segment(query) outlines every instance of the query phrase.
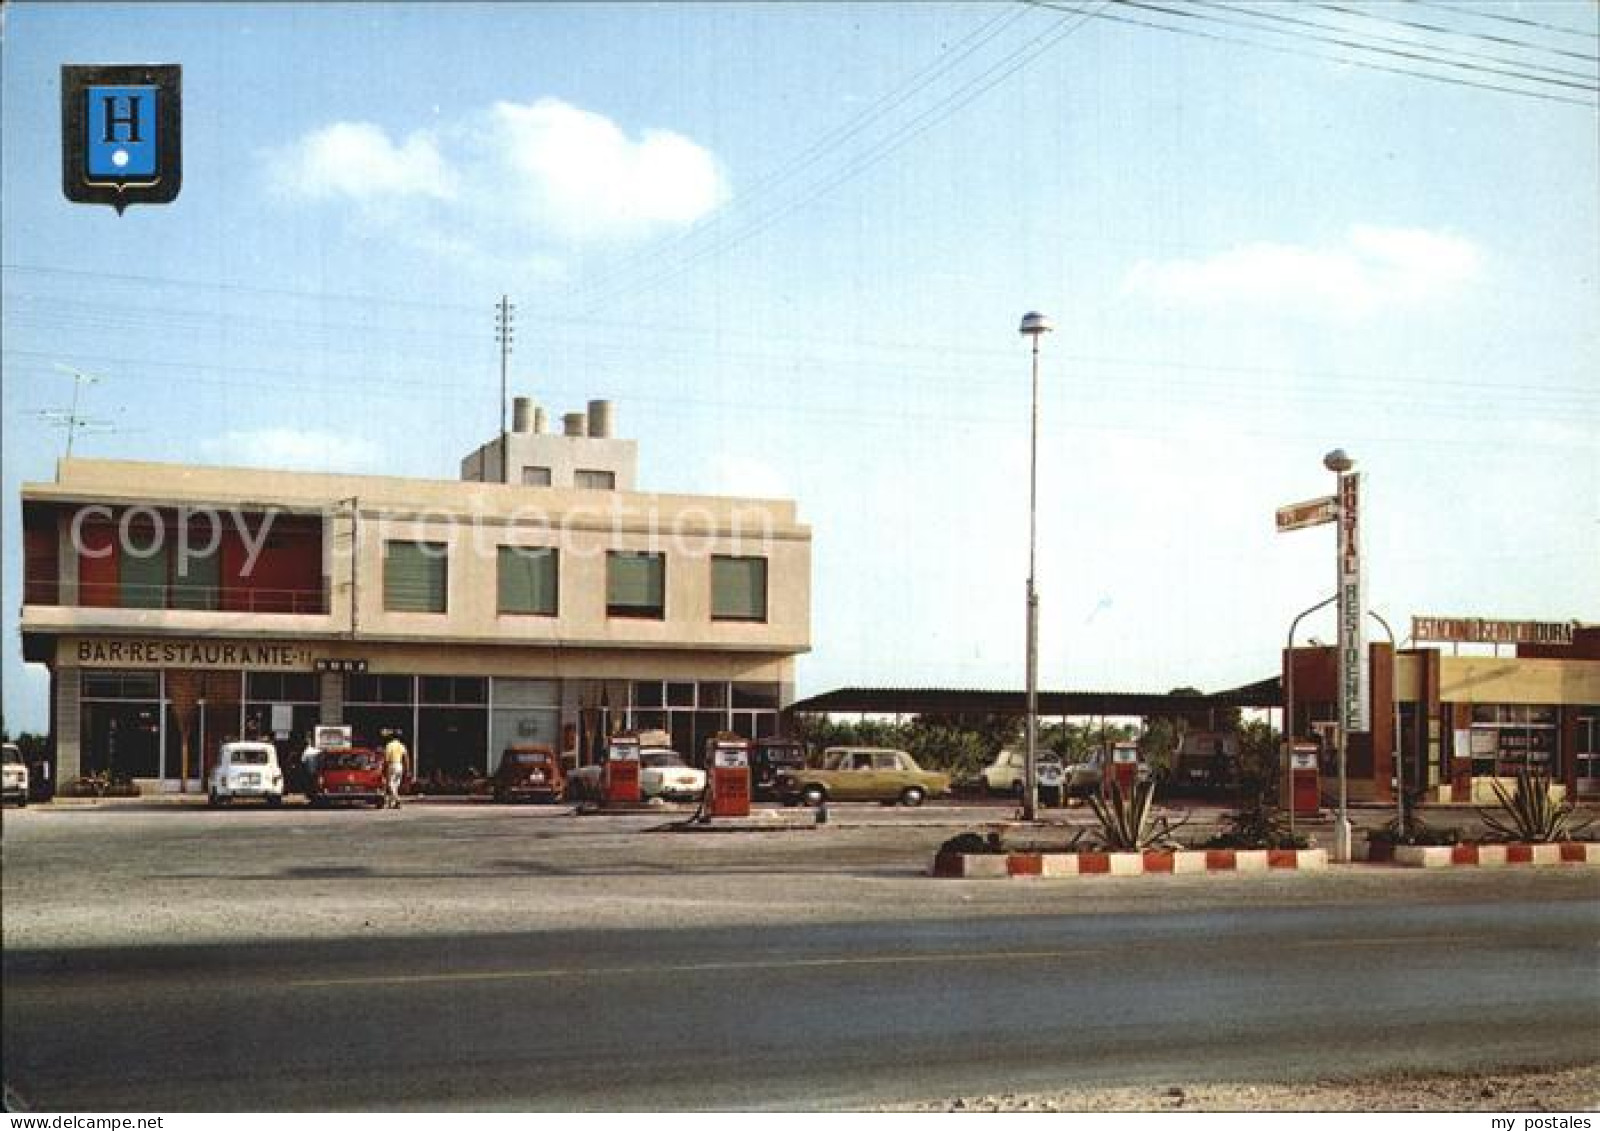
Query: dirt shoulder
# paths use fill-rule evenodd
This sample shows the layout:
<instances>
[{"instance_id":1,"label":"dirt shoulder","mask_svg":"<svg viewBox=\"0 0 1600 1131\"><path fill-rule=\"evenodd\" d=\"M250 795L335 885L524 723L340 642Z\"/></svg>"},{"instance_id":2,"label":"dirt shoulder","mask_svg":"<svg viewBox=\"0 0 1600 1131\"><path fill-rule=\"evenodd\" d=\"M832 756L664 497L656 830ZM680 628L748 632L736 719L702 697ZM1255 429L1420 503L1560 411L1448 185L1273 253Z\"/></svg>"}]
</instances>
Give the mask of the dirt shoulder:
<instances>
[{"instance_id":1,"label":"dirt shoulder","mask_svg":"<svg viewBox=\"0 0 1600 1131\"><path fill-rule=\"evenodd\" d=\"M1008 1093L962 1097L883 1110L923 1112L1306 1112L1310 1111L1425 1112L1582 1112L1600 1109L1600 1064L1560 1070L1437 1075L1405 1073L1357 1079L1327 1079L1291 1084L1202 1084L1074 1089L1032 1094Z\"/></svg>"}]
</instances>

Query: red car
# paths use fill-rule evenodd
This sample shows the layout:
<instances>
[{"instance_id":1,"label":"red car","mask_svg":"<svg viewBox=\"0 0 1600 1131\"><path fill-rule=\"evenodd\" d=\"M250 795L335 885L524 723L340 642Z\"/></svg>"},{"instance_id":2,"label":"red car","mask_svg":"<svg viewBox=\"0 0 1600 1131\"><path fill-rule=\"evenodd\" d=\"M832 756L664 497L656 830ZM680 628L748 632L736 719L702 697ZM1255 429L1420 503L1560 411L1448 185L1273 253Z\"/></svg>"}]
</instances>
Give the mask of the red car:
<instances>
[{"instance_id":1,"label":"red car","mask_svg":"<svg viewBox=\"0 0 1600 1131\"><path fill-rule=\"evenodd\" d=\"M493 796L498 803L524 798L551 803L561 800L564 794L564 777L561 764L551 748L541 745L518 745L506 749L493 779Z\"/></svg>"},{"instance_id":2,"label":"red car","mask_svg":"<svg viewBox=\"0 0 1600 1131\"><path fill-rule=\"evenodd\" d=\"M320 807L341 802L366 802L380 808L384 803L384 768L380 755L372 750L351 747L325 750L321 754L308 793L310 804Z\"/></svg>"}]
</instances>

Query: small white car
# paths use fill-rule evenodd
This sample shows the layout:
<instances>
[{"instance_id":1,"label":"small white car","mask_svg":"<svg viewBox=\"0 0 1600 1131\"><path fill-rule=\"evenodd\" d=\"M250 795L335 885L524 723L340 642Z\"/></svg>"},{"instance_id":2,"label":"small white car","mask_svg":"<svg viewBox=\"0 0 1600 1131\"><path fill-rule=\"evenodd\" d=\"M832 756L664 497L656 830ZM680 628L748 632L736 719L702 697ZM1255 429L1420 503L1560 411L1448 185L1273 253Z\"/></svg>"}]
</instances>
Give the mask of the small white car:
<instances>
[{"instance_id":1,"label":"small white car","mask_svg":"<svg viewBox=\"0 0 1600 1131\"><path fill-rule=\"evenodd\" d=\"M16 801L19 806L26 806L29 792L29 772L18 746L12 743L5 743L3 747L3 801Z\"/></svg>"},{"instance_id":2,"label":"small white car","mask_svg":"<svg viewBox=\"0 0 1600 1131\"><path fill-rule=\"evenodd\" d=\"M1020 798L1024 788L1026 751L1005 748L1000 751L993 762L983 770L981 776L985 789L992 794L1006 794ZM1035 777L1040 790L1057 789L1061 786L1062 767L1055 753L1049 750L1036 750Z\"/></svg>"},{"instance_id":3,"label":"small white car","mask_svg":"<svg viewBox=\"0 0 1600 1131\"><path fill-rule=\"evenodd\" d=\"M211 805L218 806L236 799L261 799L271 806L279 806L283 800L284 780L275 747L271 743L256 741L243 741L223 744L208 783L208 798Z\"/></svg>"},{"instance_id":4,"label":"small white car","mask_svg":"<svg viewBox=\"0 0 1600 1131\"><path fill-rule=\"evenodd\" d=\"M687 765L678 753L670 749L647 747L641 750L639 780L641 797L647 800L654 797L680 801L698 801L705 791L706 775L704 771Z\"/></svg>"}]
</instances>

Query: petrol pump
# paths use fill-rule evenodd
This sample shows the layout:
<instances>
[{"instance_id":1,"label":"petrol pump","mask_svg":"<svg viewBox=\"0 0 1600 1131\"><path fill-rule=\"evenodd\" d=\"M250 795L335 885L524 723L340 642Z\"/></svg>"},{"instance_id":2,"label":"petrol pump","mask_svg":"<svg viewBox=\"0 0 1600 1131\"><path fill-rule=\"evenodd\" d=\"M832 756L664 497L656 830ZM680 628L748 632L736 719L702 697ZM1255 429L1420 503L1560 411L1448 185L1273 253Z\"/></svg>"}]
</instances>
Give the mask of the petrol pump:
<instances>
[{"instance_id":1,"label":"petrol pump","mask_svg":"<svg viewBox=\"0 0 1600 1131\"><path fill-rule=\"evenodd\" d=\"M1130 796L1137 782L1138 776L1139 750L1136 743L1120 742L1113 745L1110 780L1119 787L1124 797Z\"/></svg>"},{"instance_id":2,"label":"petrol pump","mask_svg":"<svg viewBox=\"0 0 1600 1131\"><path fill-rule=\"evenodd\" d=\"M1319 745L1315 743L1293 743L1290 753L1290 789L1291 803L1295 817L1317 817L1320 812L1320 775L1318 763Z\"/></svg>"},{"instance_id":3,"label":"petrol pump","mask_svg":"<svg viewBox=\"0 0 1600 1131\"><path fill-rule=\"evenodd\" d=\"M713 817L747 817L750 812L751 778L750 771L750 742L735 733L723 732L708 738L706 746L706 764L710 777L711 793L709 815Z\"/></svg>"},{"instance_id":4,"label":"petrol pump","mask_svg":"<svg viewBox=\"0 0 1600 1131\"><path fill-rule=\"evenodd\" d=\"M1037 763L1036 775L1037 787L1037 799L1040 804L1048 806L1061 806L1064 795L1064 774L1062 765L1058 761L1044 760Z\"/></svg>"},{"instance_id":5,"label":"petrol pump","mask_svg":"<svg viewBox=\"0 0 1600 1131\"><path fill-rule=\"evenodd\" d=\"M609 803L638 803L641 799L639 776L640 764L640 741L638 735L624 734L612 737L608 745L604 773L604 802Z\"/></svg>"}]
</instances>

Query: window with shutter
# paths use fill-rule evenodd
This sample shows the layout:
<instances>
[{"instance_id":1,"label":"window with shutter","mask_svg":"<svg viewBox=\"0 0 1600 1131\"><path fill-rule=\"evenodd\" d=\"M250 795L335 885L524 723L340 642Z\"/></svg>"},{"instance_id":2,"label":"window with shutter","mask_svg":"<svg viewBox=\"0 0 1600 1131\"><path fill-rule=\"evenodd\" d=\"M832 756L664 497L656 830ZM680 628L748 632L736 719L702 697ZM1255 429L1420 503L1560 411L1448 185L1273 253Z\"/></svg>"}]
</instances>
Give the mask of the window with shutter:
<instances>
[{"instance_id":1,"label":"window with shutter","mask_svg":"<svg viewBox=\"0 0 1600 1131\"><path fill-rule=\"evenodd\" d=\"M610 552L607 564L607 597L608 615L616 617L664 618L665 565L664 554Z\"/></svg>"},{"instance_id":2,"label":"window with shutter","mask_svg":"<svg viewBox=\"0 0 1600 1131\"><path fill-rule=\"evenodd\" d=\"M392 611L442 613L447 611L448 569L445 544L394 541L385 545L384 584L385 610Z\"/></svg>"},{"instance_id":3,"label":"window with shutter","mask_svg":"<svg viewBox=\"0 0 1600 1131\"><path fill-rule=\"evenodd\" d=\"M765 621L767 617L767 559L759 557L728 557L714 556L712 560L712 589L711 612L714 620L733 620Z\"/></svg>"},{"instance_id":4,"label":"window with shutter","mask_svg":"<svg viewBox=\"0 0 1600 1131\"><path fill-rule=\"evenodd\" d=\"M558 550L551 548L500 546L498 553L499 613L554 616L558 613L559 585Z\"/></svg>"}]
</instances>

